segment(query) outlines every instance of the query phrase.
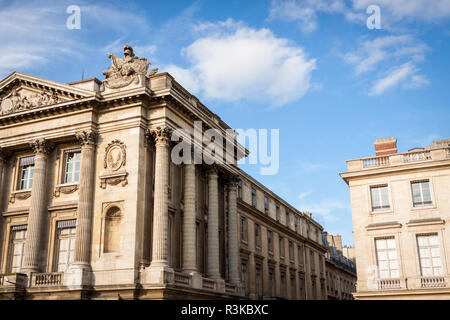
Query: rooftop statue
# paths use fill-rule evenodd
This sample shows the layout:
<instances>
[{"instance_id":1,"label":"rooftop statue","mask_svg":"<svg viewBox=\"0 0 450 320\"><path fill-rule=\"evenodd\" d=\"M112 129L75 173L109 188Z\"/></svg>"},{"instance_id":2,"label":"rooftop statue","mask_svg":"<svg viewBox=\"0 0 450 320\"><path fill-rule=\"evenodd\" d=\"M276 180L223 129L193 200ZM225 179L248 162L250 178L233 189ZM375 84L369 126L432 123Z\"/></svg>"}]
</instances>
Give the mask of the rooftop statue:
<instances>
[{"instance_id":1,"label":"rooftop statue","mask_svg":"<svg viewBox=\"0 0 450 320\"><path fill-rule=\"evenodd\" d=\"M146 58L140 58L135 55L131 46L125 44L124 49L124 57L121 58L109 52L107 56L111 59L112 65L107 69L109 70L103 72L105 79L102 84L110 89L121 88L131 84L134 80L135 84L139 83L138 75L144 75L148 77L157 73L158 68L147 71L150 62L148 62Z\"/></svg>"}]
</instances>

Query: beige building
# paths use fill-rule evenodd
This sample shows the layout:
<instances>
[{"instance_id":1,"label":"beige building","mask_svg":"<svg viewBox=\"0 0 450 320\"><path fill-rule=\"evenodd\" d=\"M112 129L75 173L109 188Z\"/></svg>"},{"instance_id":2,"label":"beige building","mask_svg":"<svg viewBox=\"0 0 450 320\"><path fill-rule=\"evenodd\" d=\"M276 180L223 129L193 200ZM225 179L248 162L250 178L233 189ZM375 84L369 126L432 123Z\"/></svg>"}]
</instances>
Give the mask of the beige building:
<instances>
[{"instance_id":1,"label":"beige building","mask_svg":"<svg viewBox=\"0 0 450 320\"><path fill-rule=\"evenodd\" d=\"M49 299L171 299L265 298L310 299L326 299L324 248L320 235L323 228L307 214L299 212L256 181L237 168L237 160L248 152L226 133L231 130L222 120L176 82L170 74L147 71L149 64L146 59L136 57L131 47L125 46L123 58L111 55L112 65L104 72L105 80L89 79L67 84L58 83L15 72L0 82L0 298ZM224 144L231 145L231 162L213 164L215 153L205 153L206 147L213 140L194 140L193 145L203 153L203 161L191 163L196 153L174 150L179 145L172 133L184 128L183 142L191 141L195 133L195 121L201 121L201 134L212 128L225 137ZM171 160L174 152L190 160L178 165Z\"/></svg>"},{"instance_id":2,"label":"beige building","mask_svg":"<svg viewBox=\"0 0 450 320\"><path fill-rule=\"evenodd\" d=\"M449 227L450 211L450 139L435 141L426 148L416 148L404 153L397 153L396 139L389 138L375 141L376 157L347 160L348 172L340 174L349 186L350 190L357 270L358 277L356 299L450 299L450 231Z\"/></svg>"},{"instance_id":3,"label":"beige building","mask_svg":"<svg viewBox=\"0 0 450 320\"><path fill-rule=\"evenodd\" d=\"M343 247L341 235L334 235L324 232L323 237L324 244L328 249L326 256L326 274L328 298L330 300L353 300L353 293L356 292L356 282L357 278L356 273L356 267L355 262L348 258L343 253Z\"/></svg>"}]
</instances>

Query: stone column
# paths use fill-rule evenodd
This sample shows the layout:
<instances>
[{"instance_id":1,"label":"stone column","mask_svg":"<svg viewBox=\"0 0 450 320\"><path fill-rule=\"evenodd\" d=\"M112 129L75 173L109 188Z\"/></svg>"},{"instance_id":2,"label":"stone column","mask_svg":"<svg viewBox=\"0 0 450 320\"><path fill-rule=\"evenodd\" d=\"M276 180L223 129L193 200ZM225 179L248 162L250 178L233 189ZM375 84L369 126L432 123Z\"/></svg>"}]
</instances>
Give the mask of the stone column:
<instances>
[{"instance_id":1,"label":"stone column","mask_svg":"<svg viewBox=\"0 0 450 320\"><path fill-rule=\"evenodd\" d=\"M209 278L216 279L220 279L219 256L219 217L218 194L218 170L217 166L212 166L208 171L208 223L207 228L208 232L207 261L207 274Z\"/></svg>"},{"instance_id":2,"label":"stone column","mask_svg":"<svg viewBox=\"0 0 450 320\"><path fill-rule=\"evenodd\" d=\"M169 154L170 148L169 143L171 134L171 130L167 127L159 127L151 132L155 139L155 182L154 199L153 224L152 259L148 276L143 278L143 282L156 283L162 283L173 282L173 269L170 268L169 263L168 214L168 192L169 170Z\"/></svg>"},{"instance_id":3,"label":"stone column","mask_svg":"<svg viewBox=\"0 0 450 320\"><path fill-rule=\"evenodd\" d=\"M47 212L47 197L48 191L46 188L47 164L49 155L53 149L53 145L45 139L38 139L29 143L35 154L34 172L29 211L28 217L27 236L24 252L24 264L22 270L24 273L39 272L40 260L42 257L42 248L44 232L45 232Z\"/></svg>"},{"instance_id":4,"label":"stone column","mask_svg":"<svg viewBox=\"0 0 450 320\"><path fill-rule=\"evenodd\" d=\"M239 266L238 232L237 209L237 187L238 177L232 177L228 184L228 259L229 281L236 285L240 285Z\"/></svg>"},{"instance_id":5,"label":"stone column","mask_svg":"<svg viewBox=\"0 0 450 320\"><path fill-rule=\"evenodd\" d=\"M7 160L9 157L9 153L8 153L0 147L0 211L3 210L3 201L2 201L4 197L3 190L4 182L3 182L5 174L6 174L6 164ZM3 222L4 218L0 216L0 238L1 239L3 239ZM6 243L2 243L2 241L0 240L0 256L1 256L3 251L2 250L6 245Z\"/></svg>"},{"instance_id":6,"label":"stone column","mask_svg":"<svg viewBox=\"0 0 450 320\"><path fill-rule=\"evenodd\" d=\"M197 263L196 232L196 183L195 164L191 163L192 164L185 164L184 169L184 210L183 233L183 271L189 273L198 271Z\"/></svg>"},{"instance_id":7,"label":"stone column","mask_svg":"<svg viewBox=\"0 0 450 320\"><path fill-rule=\"evenodd\" d=\"M77 215L76 238L74 257L74 261L73 265L77 265L83 268L90 269L90 256L93 214L93 206L94 186L95 182L94 178L95 168L95 154L97 135L96 131L83 131L75 134L81 145L81 165L79 186L78 195L78 210Z\"/></svg>"}]
</instances>

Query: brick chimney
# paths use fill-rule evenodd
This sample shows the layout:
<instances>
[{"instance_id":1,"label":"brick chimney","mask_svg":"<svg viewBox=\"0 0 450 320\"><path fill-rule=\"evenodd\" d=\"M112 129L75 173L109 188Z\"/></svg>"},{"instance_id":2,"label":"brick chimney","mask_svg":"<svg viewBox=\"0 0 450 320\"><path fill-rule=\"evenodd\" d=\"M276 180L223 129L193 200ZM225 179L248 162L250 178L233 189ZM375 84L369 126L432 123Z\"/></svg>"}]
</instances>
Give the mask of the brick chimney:
<instances>
[{"instance_id":1,"label":"brick chimney","mask_svg":"<svg viewBox=\"0 0 450 320\"><path fill-rule=\"evenodd\" d=\"M381 137L374 142L376 156L386 155L395 154L397 153L397 139L388 136L387 138L381 138Z\"/></svg>"}]
</instances>

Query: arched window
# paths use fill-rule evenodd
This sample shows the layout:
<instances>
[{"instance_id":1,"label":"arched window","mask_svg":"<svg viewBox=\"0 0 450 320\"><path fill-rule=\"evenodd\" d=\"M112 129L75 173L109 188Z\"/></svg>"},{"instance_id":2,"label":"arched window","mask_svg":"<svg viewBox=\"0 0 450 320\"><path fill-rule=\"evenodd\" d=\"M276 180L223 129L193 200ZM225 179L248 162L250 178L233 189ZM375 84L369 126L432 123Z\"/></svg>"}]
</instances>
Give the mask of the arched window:
<instances>
[{"instance_id":1,"label":"arched window","mask_svg":"<svg viewBox=\"0 0 450 320\"><path fill-rule=\"evenodd\" d=\"M115 252L120 252L120 232L121 214L121 210L117 207L110 207L106 213L105 220L104 244L104 253Z\"/></svg>"}]
</instances>

